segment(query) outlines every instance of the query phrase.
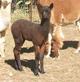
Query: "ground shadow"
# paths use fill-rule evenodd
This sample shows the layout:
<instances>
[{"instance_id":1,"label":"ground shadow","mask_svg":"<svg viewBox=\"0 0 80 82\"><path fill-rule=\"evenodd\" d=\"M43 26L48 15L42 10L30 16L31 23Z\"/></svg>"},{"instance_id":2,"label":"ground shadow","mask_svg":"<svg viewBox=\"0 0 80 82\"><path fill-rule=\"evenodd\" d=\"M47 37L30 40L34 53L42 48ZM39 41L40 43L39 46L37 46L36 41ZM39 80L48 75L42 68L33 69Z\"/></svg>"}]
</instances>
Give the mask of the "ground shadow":
<instances>
[{"instance_id":1,"label":"ground shadow","mask_svg":"<svg viewBox=\"0 0 80 82\"><path fill-rule=\"evenodd\" d=\"M62 23L62 26L66 26L74 24L69 22L70 23L64 23L66 22Z\"/></svg>"},{"instance_id":2,"label":"ground shadow","mask_svg":"<svg viewBox=\"0 0 80 82\"><path fill-rule=\"evenodd\" d=\"M35 65L35 60L31 59L33 60L29 60L26 59L22 60L21 61L22 66L24 66L30 68L33 73L34 73ZM15 61L13 60L5 60L5 63L9 64L9 65L15 69L16 69L15 66Z\"/></svg>"},{"instance_id":3,"label":"ground shadow","mask_svg":"<svg viewBox=\"0 0 80 82\"><path fill-rule=\"evenodd\" d=\"M35 48L34 50L34 46L33 46L29 48L24 47L22 48L21 49L21 54L25 53L29 53L34 52Z\"/></svg>"},{"instance_id":4,"label":"ground shadow","mask_svg":"<svg viewBox=\"0 0 80 82\"><path fill-rule=\"evenodd\" d=\"M15 61L13 60L5 60L5 63L9 64L9 65L15 69L16 69L15 66Z\"/></svg>"},{"instance_id":5,"label":"ground shadow","mask_svg":"<svg viewBox=\"0 0 80 82\"><path fill-rule=\"evenodd\" d=\"M63 45L62 49L65 49L69 47L77 48L78 46L78 41L64 41L64 45Z\"/></svg>"}]
</instances>

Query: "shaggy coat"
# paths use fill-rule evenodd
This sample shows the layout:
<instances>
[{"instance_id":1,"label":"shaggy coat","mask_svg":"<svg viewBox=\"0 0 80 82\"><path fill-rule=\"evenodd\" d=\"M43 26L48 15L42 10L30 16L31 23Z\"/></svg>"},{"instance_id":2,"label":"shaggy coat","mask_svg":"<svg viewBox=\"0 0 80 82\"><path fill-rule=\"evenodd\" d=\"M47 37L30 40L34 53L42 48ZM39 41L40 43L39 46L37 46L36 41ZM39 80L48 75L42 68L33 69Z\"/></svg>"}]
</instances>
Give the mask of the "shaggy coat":
<instances>
[{"instance_id":1,"label":"shaggy coat","mask_svg":"<svg viewBox=\"0 0 80 82\"><path fill-rule=\"evenodd\" d=\"M0 0L0 53L1 57L4 57L5 55L5 39L6 31L10 25L10 21L11 17L10 13L11 11L11 0Z\"/></svg>"},{"instance_id":2,"label":"shaggy coat","mask_svg":"<svg viewBox=\"0 0 80 82\"><path fill-rule=\"evenodd\" d=\"M55 33L54 37L55 35L55 40L58 42L60 47L64 46L63 45L63 43L64 35L63 35L61 26L63 22L70 23L75 23L76 22L77 27L78 25L79 32L80 30L80 19L79 21L80 17L80 0L35 0L37 1L41 4L44 5L48 5L52 3L54 3L54 7L51 12L51 20L50 20L52 24L53 22L56 26L55 29ZM76 52L80 51L80 47L78 45L78 48ZM41 18L41 14L40 13L41 13L39 9L38 7L38 9L40 16ZM80 46L80 43L79 44Z\"/></svg>"}]
</instances>

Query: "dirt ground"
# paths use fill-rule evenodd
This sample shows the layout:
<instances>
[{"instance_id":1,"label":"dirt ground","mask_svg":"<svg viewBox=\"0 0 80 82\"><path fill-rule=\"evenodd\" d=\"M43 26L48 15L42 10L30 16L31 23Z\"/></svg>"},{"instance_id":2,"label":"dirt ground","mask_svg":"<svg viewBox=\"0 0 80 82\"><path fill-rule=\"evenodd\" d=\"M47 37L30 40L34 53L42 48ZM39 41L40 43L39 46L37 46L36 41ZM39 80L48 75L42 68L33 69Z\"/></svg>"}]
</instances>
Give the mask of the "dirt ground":
<instances>
[{"instance_id":1,"label":"dirt ground","mask_svg":"<svg viewBox=\"0 0 80 82\"><path fill-rule=\"evenodd\" d=\"M23 46L22 51L23 51L21 55L21 59L22 65L24 70L22 72L15 70L14 61L14 57L13 53L14 43L10 28L7 30L6 37L5 55L7 57L3 58L0 58L0 82L80 82L80 53L78 54L73 53L75 52L77 45L79 39L80 41L80 34L77 29L77 27L72 24L68 25L62 27L65 37L64 41L64 45L62 49L60 50L60 54L58 59L46 58L44 58L44 64L45 72L47 73L43 74L39 74L39 76L34 76L33 70L34 66L34 51L32 47L33 46L31 42L26 41Z\"/></svg>"}]
</instances>

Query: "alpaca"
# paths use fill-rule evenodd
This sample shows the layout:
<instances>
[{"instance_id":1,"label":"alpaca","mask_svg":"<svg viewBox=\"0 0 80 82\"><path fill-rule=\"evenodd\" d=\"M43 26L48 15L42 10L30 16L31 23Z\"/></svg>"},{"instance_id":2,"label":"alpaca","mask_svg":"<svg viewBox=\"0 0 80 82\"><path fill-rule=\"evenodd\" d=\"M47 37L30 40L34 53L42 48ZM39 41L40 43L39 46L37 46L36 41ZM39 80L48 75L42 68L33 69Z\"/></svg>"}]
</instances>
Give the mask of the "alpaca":
<instances>
[{"instance_id":1,"label":"alpaca","mask_svg":"<svg viewBox=\"0 0 80 82\"><path fill-rule=\"evenodd\" d=\"M55 24L55 30L54 35L55 39L58 43L60 48L62 48L63 44L63 42L64 38L65 38L63 33L62 30L62 23L73 23L75 25L76 22L76 27L77 25L79 32L80 30L80 0L35 0L38 1L40 4L45 5L47 4L48 6L50 3L54 3L54 7L51 12L51 20L50 20L52 24ZM80 51L80 42L79 40L78 46L75 52L75 53L79 53ZM40 19L41 17L41 13L39 9L40 8L38 8ZM54 26L53 27L54 29Z\"/></svg>"},{"instance_id":2,"label":"alpaca","mask_svg":"<svg viewBox=\"0 0 80 82\"><path fill-rule=\"evenodd\" d=\"M11 7L10 9L11 4L11 0L3 0L1 1L0 2L0 53L1 57L4 57L5 55L5 51L4 53L5 49L4 46L5 48L5 34L7 29L10 25L10 17L11 19L10 12Z\"/></svg>"},{"instance_id":3,"label":"alpaca","mask_svg":"<svg viewBox=\"0 0 80 82\"><path fill-rule=\"evenodd\" d=\"M50 4L50 6L43 6L40 4L38 4L41 10L42 16L41 22L40 24L36 24L31 22L27 20L22 19L18 20L12 24L12 25L11 29L15 44L14 51L13 49L15 59L16 69L21 70L22 70L22 68L20 58L20 53L21 47L23 44L25 40L32 41L33 44L35 48L35 61L36 67L35 65L35 70L34 74L36 75L40 75L38 74L39 70L41 74L42 72L42 74L45 73L44 70L44 65L43 60L44 58L45 44L48 38L48 34L50 30L52 25L50 23L51 9L53 8L53 4ZM39 68L39 61L40 63L40 71Z\"/></svg>"}]
</instances>

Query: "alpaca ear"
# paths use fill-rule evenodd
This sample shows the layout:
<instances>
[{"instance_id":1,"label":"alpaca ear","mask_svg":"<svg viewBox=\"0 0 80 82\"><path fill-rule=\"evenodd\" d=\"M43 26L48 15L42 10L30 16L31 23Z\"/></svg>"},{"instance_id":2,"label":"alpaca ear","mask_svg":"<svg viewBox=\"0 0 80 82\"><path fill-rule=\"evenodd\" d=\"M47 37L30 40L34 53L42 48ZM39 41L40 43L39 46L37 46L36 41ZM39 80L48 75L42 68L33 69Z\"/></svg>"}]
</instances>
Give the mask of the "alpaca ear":
<instances>
[{"instance_id":1,"label":"alpaca ear","mask_svg":"<svg viewBox=\"0 0 80 82\"><path fill-rule=\"evenodd\" d=\"M53 7L53 3L51 3L49 7L51 10Z\"/></svg>"},{"instance_id":2,"label":"alpaca ear","mask_svg":"<svg viewBox=\"0 0 80 82\"><path fill-rule=\"evenodd\" d=\"M42 9L43 6L37 1L37 3L36 3L38 7L38 8Z\"/></svg>"},{"instance_id":3,"label":"alpaca ear","mask_svg":"<svg viewBox=\"0 0 80 82\"><path fill-rule=\"evenodd\" d=\"M38 9L40 13L42 13L42 9L43 7L39 2L38 0L36 3Z\"/></svg>"},{"instance_id":4,"label":"alpaca ear","mask_svg":"<svg viewBox=\"0 0 80 82\"><path fill-rule=\"evenodd\" d=\"M6 1L2 2L2 5L4 9L11 3L9 2Z\"/></svg>"}]
</instances>

